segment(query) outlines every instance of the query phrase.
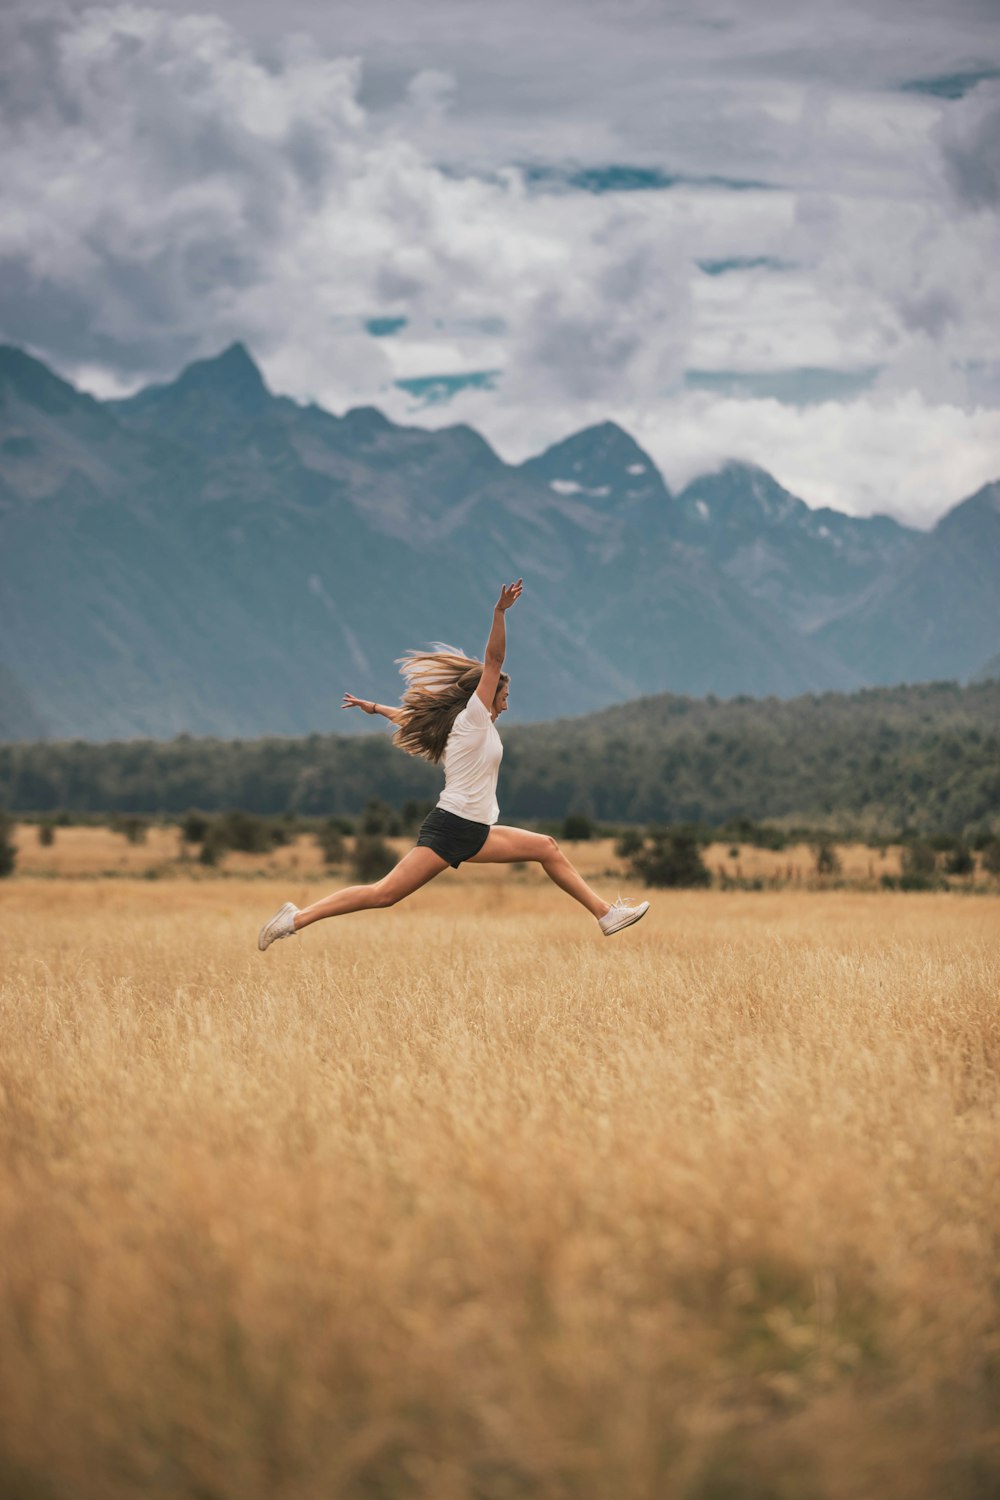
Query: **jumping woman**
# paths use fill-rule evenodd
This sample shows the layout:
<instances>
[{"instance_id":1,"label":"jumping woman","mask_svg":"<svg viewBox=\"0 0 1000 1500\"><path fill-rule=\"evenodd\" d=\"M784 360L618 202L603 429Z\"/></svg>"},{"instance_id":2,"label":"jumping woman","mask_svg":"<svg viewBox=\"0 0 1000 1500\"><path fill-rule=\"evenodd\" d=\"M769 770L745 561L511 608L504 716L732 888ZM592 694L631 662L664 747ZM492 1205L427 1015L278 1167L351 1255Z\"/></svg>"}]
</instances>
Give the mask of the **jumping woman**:
<instances>
[{"instance_id":1,"label":"jumping woman","mask_svg":"<svg viewBox=\"0 0 1000 1500\"><path fill-rule=\"evenodd\" d=\"M416 844L380 882L348 887L299 910L289 901L261 928L257 944L262 952L276 939L287 937L324 918L395 905L447 869L464 863L538 862L552 881L593 914L606 937L638 921L648 911L648 901L633 906L619 900L610 906L587 885L552 837L498 824L497 779L503 748L495 723L508 706L509 676L501 671L506 651L505 615L522 593L522 579L501 589L482 663L445 649L429 653L407 652L400 665L408 684L399 709L345 694L342 706L384 716L398 726L393 741L407 753L444 765L445 785L438 802L420 828Z\"/></svg>"}]
</instances>

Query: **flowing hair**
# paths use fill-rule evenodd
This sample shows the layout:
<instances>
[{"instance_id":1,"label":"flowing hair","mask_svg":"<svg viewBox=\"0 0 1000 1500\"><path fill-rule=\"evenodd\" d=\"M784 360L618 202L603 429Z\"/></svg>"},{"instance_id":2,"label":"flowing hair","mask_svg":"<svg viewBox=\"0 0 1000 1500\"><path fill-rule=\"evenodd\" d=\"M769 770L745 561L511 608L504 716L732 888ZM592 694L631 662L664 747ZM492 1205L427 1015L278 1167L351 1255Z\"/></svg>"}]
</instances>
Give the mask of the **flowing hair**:
<instances>
[{"instance_id":1,"label":"flowing hair","mask_svg":"<svg viewBox=\"0 0 1000 1500\"><path fill-rule=\"evenodd\" d=\"M405 716L393 736L393 742L407 753L437 764L442 758L450 732L459 713L466 707L481 682L484 664L443 643L435 642L435 650L431 652L408 651L397 663L407 683L402 699ZM509 681L508 674L501 673L497 688Z\"/></svg>"}]
</instances>

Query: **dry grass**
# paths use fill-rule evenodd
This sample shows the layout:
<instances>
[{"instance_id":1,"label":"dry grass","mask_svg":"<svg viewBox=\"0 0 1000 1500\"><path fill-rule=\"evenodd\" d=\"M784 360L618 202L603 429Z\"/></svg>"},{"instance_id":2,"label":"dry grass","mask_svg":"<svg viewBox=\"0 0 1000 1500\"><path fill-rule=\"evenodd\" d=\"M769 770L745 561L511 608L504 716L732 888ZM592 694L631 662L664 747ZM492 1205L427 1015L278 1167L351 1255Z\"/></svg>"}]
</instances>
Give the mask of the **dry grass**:
<instances>
[{"instance_id":1,"label":"dry grass","mask_svg":"<svg viewBox=\"0 0 1000 1500\"><path fill-rule=\"evenodd\" d=\"M644 924L608 942L564 896L510 871L450 873L396 910L336 920L258 956L255 929L281 899L316 895L306 871L295 881L11 880L0 889L5 945L0 1010L0 1495L18 1500L197 1497L201 1500L536 1500L867 1500L986 1500L1000 1492L998 1291L1000 1040L997 898L831 892L661 894Z\"/></svg>"}]
</instances>

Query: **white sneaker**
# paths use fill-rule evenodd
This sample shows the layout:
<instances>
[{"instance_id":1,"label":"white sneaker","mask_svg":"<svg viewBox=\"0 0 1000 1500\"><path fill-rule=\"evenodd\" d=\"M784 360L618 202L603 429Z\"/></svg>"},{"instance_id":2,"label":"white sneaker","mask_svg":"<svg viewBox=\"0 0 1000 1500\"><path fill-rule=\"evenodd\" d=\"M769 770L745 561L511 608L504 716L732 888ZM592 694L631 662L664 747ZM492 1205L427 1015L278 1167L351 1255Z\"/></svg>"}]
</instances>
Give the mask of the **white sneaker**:
<instances>
[{"instance_id":1,"label":"white sneaker","mask_svg":"<svg viewBox=\"0 0 1000 1500\"><path fill-rule=\"evenodd\" d=\"M609 936L636 922L642 918L649 909L649 902L645 901L635 906L631 906L626 902L618 899L604 916L598 919L602 931L605 936Z\"/></svg>"},{"instance_id":2,"label":"white sneaker","mask_svg":"<svg viewBox=\"0 0 1000 1500\"><path fill-rule=\"evenodd\" d=\"M258 938L258 947L263 953L273 941L295 934L294 919L299 910L292 902L286 902L270 920L261 928Z\"/></svg>"}]
</instances>

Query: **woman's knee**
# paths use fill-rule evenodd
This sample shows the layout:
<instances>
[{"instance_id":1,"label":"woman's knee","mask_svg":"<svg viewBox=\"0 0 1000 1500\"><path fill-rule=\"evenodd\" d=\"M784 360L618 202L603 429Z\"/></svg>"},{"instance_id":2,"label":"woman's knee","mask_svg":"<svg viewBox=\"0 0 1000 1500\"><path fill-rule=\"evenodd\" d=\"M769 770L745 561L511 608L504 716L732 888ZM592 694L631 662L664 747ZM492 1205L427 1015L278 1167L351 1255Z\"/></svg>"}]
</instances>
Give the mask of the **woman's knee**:
<instances>
[{"instance_id":1,"label":"woman's knee","mask_svg":"<svg viewBox=\"0 0 1000 1500\"><path fill-rule=\"evenodd\" d=\"M558 841L552 835L543 835L543 849L539 856L541 863L546 864L563 856Z\"/></svg>"},{"instance_id":2,"label":"woman's knee","mask_svg":"<svg viewBox=\"0 0 1000 1500\"><path fill-rule=\"evenodd\" d=\"M383 880L369 887L371 904L373 908L388 908L397 903L400 898L399 894L387 880Z\"/></svg>"}]
</instances>

